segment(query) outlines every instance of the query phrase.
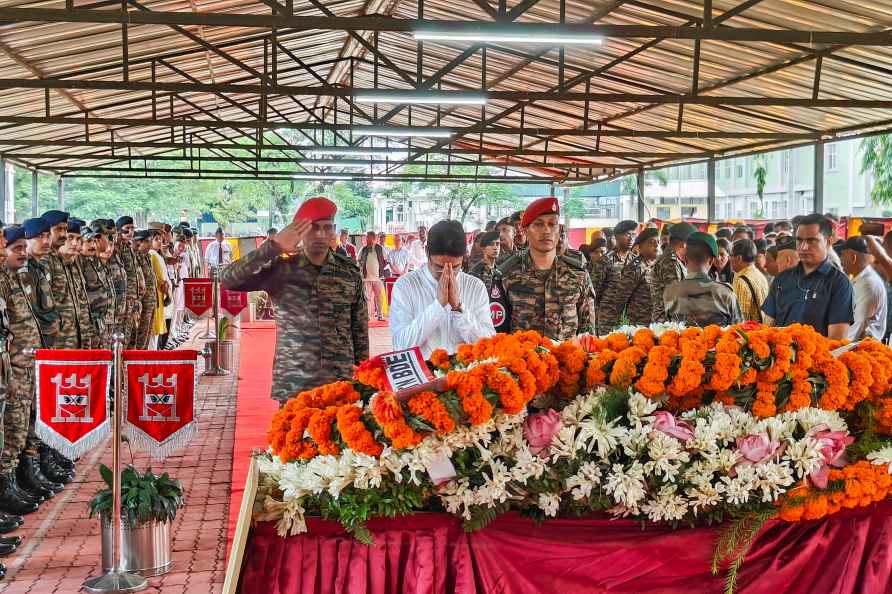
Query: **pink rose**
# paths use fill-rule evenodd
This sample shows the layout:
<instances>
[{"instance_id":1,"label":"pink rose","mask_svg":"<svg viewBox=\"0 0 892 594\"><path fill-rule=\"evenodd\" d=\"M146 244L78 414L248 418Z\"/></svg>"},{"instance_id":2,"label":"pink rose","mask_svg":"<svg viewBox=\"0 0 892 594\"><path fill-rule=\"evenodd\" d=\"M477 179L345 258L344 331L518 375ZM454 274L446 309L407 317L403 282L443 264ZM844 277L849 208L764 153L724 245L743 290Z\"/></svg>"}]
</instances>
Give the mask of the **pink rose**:
<instances>
[{"instance_id":1,"label":"pink rose","mask_svg":"<svg viewBox=\"0 0 892 594\"><path fill-rule=\"evenodd\" d=\"M553 409L528 416L524 423L524 436L529 444L531 452L543 458L547 456L547 449L549 448L554 437L563 426L559 413Z\"/></svg>"},{"instance_id":2,"label":"pink rose","mask_svg":"<svg viewBox=\"0 0 892 594\"><path fill-rule=\"evenodd\" d=\"M821 452L823 459L823 464L809 475L812 481L819 488L827 488L830 467L843 467L848 463L845 453L846 447L856 440L845 431L829 431L822 425L815 427L812 431L812 437L821 444Z\"/></svg>"},{"instance_id":3,"label":"pink rose","mask_svg":"<svg viewBox=\"0 0 892 594\"><path fill-rule=\"evenodd\" d=\"M662 432L683 442L690 440L694 435L693 427L687 422L677 420L674 415L666 411L658 411L653 414L655 419L652 425L654 430Z\"/></svg>"},{"instance_id":4,"label":"pink rose","mask_svg":"<svg viewBox=\"0 0 892 594\"><path fill-rule=\"evenodd\" d=\"M755 463L759 463L783 452L785 446L779 441L770 439L768 435L763 433L752 435L748 435L742 438L737 438L736 443L738 451L743 457L746 462Z\"/></svg>"}]
</instances>

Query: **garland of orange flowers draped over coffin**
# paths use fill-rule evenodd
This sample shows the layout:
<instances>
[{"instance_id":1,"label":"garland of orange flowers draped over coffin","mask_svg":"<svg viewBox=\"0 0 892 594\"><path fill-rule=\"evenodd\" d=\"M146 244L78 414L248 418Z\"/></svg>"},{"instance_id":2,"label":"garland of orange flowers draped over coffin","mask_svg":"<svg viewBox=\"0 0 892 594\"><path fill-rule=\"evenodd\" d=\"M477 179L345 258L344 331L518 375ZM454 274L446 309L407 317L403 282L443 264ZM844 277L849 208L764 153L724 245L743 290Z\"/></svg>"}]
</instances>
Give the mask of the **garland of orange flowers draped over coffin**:
<instances>
[{"instance_id":1,"label":"garland of orange flowers draped over coffin","mask_svg":"<svg viewBox=\"0 0 892 594\"><path fill-rule=\"evenodd\" d=\"M263 483L256 510L258 518L278 520L281 534L305 532L306 513L337 520L360 541L372 542L364 523L370 518L408 514L421 510L440 510L462 516L470 530L484 526L499 514L514 509L537 520L598 512L678 525L730 521L716 547L714 570L728 563L730 588L750 542L766 520L776 517L786 521L818 519L841 509L867 506L886 498L892 485L892 350L874 340L848 345L826 339L804 325L776 328L747 324L729 328L687 328L672 323L643 328L624 328L604 338L586 335L558 344L533 332L498 335L461 347L454 356L435 350L429 363L440 378L420 391L405 395L388 391L381 359L372 359L357 367L353 378L297 394L274 416L268 436L270 450L258 458Z\"/></svg>"}]
</instances>

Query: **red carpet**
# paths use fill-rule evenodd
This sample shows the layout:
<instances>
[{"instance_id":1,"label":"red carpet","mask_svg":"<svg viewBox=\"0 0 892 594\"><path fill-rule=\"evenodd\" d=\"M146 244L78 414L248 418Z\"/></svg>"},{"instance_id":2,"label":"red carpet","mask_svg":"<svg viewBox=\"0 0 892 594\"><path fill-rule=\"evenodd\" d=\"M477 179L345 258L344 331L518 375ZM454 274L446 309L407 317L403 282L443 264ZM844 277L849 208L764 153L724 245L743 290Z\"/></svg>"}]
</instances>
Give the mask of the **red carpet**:
<instances>
[{"instance_id":1,"label":"red carpet","mask_svg":"<svg viewBox=\"0 0 892 594\"><path fill-rule=\"evenodd\" d=\"M227 552L231 547L252 451L256 448L266 449L266 432L273 414L279 409L277 403L270 398L273 355L275 350L276 330L274 321L259 321L252 323L241 323L240 360L237 394L235 435L234 439L230 507Z\"/></svg>"}]
</instances>

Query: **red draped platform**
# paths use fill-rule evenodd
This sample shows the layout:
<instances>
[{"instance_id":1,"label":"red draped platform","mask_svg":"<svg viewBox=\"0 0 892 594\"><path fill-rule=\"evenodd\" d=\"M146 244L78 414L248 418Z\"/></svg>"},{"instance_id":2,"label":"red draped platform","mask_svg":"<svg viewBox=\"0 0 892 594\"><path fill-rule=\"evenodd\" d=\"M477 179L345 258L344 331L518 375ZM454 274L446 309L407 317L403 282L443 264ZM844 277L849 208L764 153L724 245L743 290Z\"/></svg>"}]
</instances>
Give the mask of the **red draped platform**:
<instances>
[{"instance_id":1,"label":"red draped platform","mask_svg":"<svg viewBox=\"0 0 892 594\"><path fill-rule=\"evenodd\" d=\"M434 594L629 593L721 593L724 578L711 576L710 563L717 530L709 528L670 530L623 520L596 519L552 520L540 525L511 513L501 517L480 532L465 533L458 518L432 513L369 523L375 537L375 546L364 546L343 533L338 524L310 518L308 534L280 539L271 523L256 524L246 549L240 592L247 594L372 594L419 593ZM737 592L775 594L879 594L892 592L892 504L887 502L874 508L843 512L825 520L792 524L772 521L760 534L740 572Z\"/></svg>"}]
</instances>

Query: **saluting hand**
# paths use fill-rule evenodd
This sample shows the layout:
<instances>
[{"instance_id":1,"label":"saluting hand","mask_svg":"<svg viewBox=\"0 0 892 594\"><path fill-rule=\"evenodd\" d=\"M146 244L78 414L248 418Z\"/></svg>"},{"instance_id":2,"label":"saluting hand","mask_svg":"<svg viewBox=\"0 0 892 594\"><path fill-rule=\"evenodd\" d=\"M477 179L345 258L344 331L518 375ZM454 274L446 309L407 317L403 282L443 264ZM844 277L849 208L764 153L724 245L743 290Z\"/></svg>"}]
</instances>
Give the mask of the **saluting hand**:
<instances>
[{"instance_id":1,"label":"saluting hand","mask_svg":"<svg viewBox=\"0 0 892 594\"><path fill-rule=\"evenodd\" d=\"M299 219L289 224L280 231L273 240L285 253L292 253L296 252L299 245L307 231L311 228L312 222L305 219Z\"/></svg>"}]
</instances>

